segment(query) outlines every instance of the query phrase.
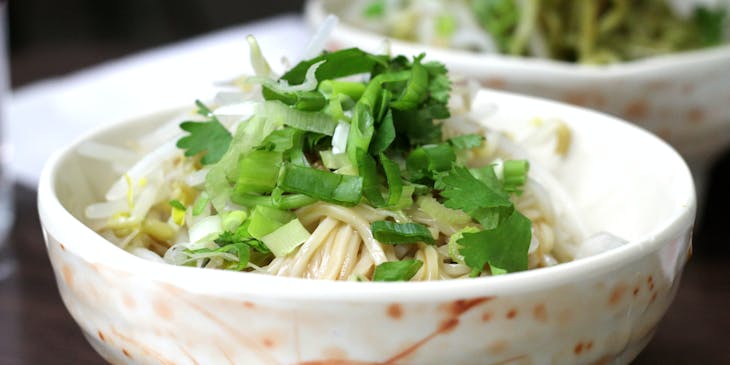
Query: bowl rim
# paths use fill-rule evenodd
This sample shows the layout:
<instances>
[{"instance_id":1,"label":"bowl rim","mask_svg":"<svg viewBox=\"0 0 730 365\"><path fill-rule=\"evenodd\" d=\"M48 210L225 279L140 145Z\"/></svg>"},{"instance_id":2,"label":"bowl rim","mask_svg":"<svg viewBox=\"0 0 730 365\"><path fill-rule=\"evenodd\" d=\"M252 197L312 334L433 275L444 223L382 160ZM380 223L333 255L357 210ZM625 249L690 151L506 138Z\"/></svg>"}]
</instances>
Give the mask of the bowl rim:
<instances>
[{"instance_id":1,"label":"bowl rim","mask_svg":"<svg viewBox=\"0 0 730 365\"><path fill-rule=\"evenodd\" d=\"M454 70L463 69L487 71L494 77L519 71L523 75L514 75L520 79L527 80L533 77L547 78L557 77L573 79L594 80L607 80L618 76L627 77L643 74L668 73L702 64L718 62L730 62L730 43L719 46L673 53L606 65L585 65L556 60L531 57L522 57L509 55L471 52L457 49L443 48L396 39L359 28L341 19L329 39L337 41L354 38L355 42L346 43L361 43L356 40L382 41L388 40L394 48L406 53L425 53L427 58L441 61L451 66ZM304 7L304 17L310 27L314 28L323 21L328 14L325 10L325 4L334 0L307 0ZM488 71L485 65L494 69Z\"/></svg>"},{"instance_id":2,"label":"bowl rim","mask_svg":"<svg viewBox=\"0 0 730 365\"><path fill-rule=\"evenodd\" d=\"M56 192L56 179L63 161L72 156L78 145L84 141L108 133L125 125L139 123L171 115L171 111L164 111L100 126L78 138L72 143L54 153L48 160L42 171L38 186L38 209L48 252L55 249L51 237L64 245L66 251L97 270L108 269L123 276L135 276L146 281L157 280L198 294L239 298L269 298L305 301L350 302L419 302L463 299L475 297L533 292L577 282L590 277L604 275L643 258L668 243L691 234L696 211L696 195L691 173L685 162L675 150L656 136L634 125L604 113L541 98L483 89L482 91L499 99L511 100L517 105L532 105L551 110L554 114L577 113L597 123L617 124L628 133L635 133L666 150L669 157L678 160L677 167L687 187L687 204L641 238L604 253L550 267L497 276L459 280L412 282L370 282L364 283L303 279L219 270L208 270L151 262L132 255L106 240L73 216L62 204ZM54 266L54 255L49 255Z\"/></svg>"}]
</instances>

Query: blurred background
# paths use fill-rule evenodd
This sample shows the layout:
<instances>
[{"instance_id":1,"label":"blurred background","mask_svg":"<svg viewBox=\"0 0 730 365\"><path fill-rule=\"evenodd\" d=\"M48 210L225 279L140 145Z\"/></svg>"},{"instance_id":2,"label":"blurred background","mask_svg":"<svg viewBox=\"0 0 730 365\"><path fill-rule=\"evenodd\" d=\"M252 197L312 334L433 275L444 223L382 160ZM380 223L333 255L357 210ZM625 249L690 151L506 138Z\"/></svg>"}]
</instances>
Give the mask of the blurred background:
<instances>
[{"instance_id":1,"label":"blurred background","mask_svg":"<svg viewBox=\"0 0 730 365\"><path fill-rule=\"evenodd\" d=\"M59 1L37 0L23 0L9 2L8 11L12 85L17 87L39 79L61 75L88 66L160 45L182 40L213 31L276 15L299 13L303 7L304 0L246 1L224 0L71 0Z\"/></svg>"},{"instance_id":2,"label":"blurred background","mask_svg":"<svg viewBox=\"0 0 730 365\"><path fill-rule=\"evenodd\" d=\"M289 25L294 24L301 29L300 37L307 38L307 30L299 16L304 0L246 1L202 0L73 0L58 1L37 0L9 1L7 10L8 40L11 84L14 92L21 93L51 78L61 78L80 70L175 42L183 41L206 34L254 22L268 22L274 17L284 16ZM0 364L40 364L52 357L55 364L101 364L101 360L85 342L77 328L61 304L44 250L35 207L35 186L21 182L15 184L16 224L10 238L11 249L21 262L32 262L33 268L19 266L14 276L0 285ZM728 337L721 332L730 322L726 310L718 319L697 310L698 306L708 307L715 298L707 295L711 292L730 292L730 283L726 271L730 249L726 241L727 207L730 202L730 154L725 153L713 167L706 203L695 231L694 259L690 263L679 295L666 319L661 325L655 339L637 360L636 364L655 364L660 355L669 353L680 364L703 363L701 355L693 355L702 344L721 342ZM706 331L688 335L687 326L691 323L705 327ZM724 302L711 304L730 309L728 295L718 297Z\"/></svg>"}]
</instances>

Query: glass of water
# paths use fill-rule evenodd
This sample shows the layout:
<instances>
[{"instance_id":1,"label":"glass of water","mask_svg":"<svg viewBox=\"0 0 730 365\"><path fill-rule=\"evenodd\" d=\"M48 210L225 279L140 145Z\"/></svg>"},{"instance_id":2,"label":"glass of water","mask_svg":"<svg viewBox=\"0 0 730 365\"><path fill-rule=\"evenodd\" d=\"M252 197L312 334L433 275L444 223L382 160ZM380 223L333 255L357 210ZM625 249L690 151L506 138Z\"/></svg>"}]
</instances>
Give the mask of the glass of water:
<instances>
[{"instance_id":1,"label":"glass of water","mask_svg":"<svg viewBox=\"0 0 730 365\"><path fill-rule=\"evenodd\" d=\"M15 263L10 251L8 236L13 220L12 180L9 175L6 169L7 153L8 149L3 134L3 126L7 120L6 115L7 98L10 87L7 52L6 48L7 40L7 27L6 14L7 2L0 0L0 280L4 279L12 273Z\"/></svg>"}]
</instances>

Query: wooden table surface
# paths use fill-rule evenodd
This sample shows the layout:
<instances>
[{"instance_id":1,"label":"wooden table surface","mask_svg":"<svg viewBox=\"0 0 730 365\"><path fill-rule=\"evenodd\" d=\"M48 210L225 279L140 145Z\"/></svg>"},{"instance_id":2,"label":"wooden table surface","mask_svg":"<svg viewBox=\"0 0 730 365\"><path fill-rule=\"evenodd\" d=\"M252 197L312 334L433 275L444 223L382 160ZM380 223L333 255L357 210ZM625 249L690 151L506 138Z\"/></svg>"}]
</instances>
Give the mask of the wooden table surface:
<instances>
[{"instance_id":1,"label":"wooden table surface","mask_svg":"<svg viewBox=\"0 0 730 365\"><path fill-rule=\"evenodd\" d=\"M0 282L0 364L56 364L103 364L104 362L85 341L80 331L61 302L45 250L36 208L36 193L31 188L15 186L16 223L10 237L10 247L15 257L17 266L13 274ZM728 216L721 208L728 206L730 193L723 192L728 185L721 179L720 186L710 191L710 195L719 196L708 203L706 211L707 223L695 236L695 255L686 268L677 297L659 328L653 340L633 364L639 365L704 364L730 364L730 263L722 234L728 224Z\"/></svg>"}]
</instances>

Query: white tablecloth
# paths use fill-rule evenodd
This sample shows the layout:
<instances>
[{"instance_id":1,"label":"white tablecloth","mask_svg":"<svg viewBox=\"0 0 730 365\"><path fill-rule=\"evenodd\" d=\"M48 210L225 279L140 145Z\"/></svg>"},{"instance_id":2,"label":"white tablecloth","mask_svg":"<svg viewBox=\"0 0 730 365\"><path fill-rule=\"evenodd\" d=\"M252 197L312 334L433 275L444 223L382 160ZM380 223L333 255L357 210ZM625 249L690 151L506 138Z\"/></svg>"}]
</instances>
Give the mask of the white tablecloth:
<instances>
[{"instance_id":1,"label":"white tablecloth","mask_svg":"<svg viewBox=\"0 0 730 365\"><path fill-rule=\"evenodd\" d=\"M61 77L40 81L14 91L8 101L6 121L4 127L5 143L9 148L7 155L10 172L23 184L35 187L45 161L52 153L95 127L136 116L193 103L195 99L211 98L214 93L214 82L229 80L244 73L251 73L248 55L248 45L245 38L249 33L255 35L265 55L274 68L281 68L282 56L297 59L308 41L311 33L300 16L285 15L235 27L115 60Z\"/></svg>"}]
</instances>

